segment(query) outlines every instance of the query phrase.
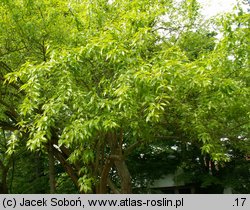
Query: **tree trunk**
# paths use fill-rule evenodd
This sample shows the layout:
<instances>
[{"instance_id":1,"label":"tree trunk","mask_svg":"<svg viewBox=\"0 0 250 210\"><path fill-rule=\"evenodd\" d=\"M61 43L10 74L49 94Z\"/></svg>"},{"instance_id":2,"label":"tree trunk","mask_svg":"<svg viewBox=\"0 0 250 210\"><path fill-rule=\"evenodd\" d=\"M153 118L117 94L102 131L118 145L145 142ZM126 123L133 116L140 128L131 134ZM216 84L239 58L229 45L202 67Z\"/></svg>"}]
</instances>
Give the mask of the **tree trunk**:
<instances>
[{"instance_id":1,"label":"tree trunk","mask_svg":"<svg viewBox=\"0 0 250 210\"><path fill-rule=\"evenodd\" d=\"M48 153L49 169L49 178L50 190L50 194L55 194L56 192L56 187L55 170L55 160L53 152L53 143L49 143Z\"/></svg>"},{"instance_id":2,"label":"tree trunk","mask_svg":"<svg viewBox=\"0 0 250 210\"><path fill-rule=\"evenodd\" d=\"M125 160L125 156L124 156L122 147L123 141L123 132L122 130L119 132L112 132L107 134L107 140L110 150L111 153L106 162L104 165L101 175L100 182L100 193L106 193L107 189L107 185L109 185L111 189L114 193L118 193L127 194L131 193L132 191L131 177L127 166ZM118 175L120 179L121 187L120 191L116 189L115 185L114 184L109 177L109 173L113 165L117 168Z\"/></svg>"},{"instance_id":3,"label":"tree trunk","mask_svg":"<svg viewBox=\"0 0 250 210\"><path fill-rule=\"evenodd\" d=\"M107 193L107 187L109 175L109 173L111 169L113 162L109 157L106 161L105 165L104 166L101 174L99 188L99 192L100 194L104 194Z\"/></svg>"},{"instance_id":4,"label":"tree trunk","mask_svg":"<svg viewBox=\"0 0 250 210\"><path fill-rule=\"evenodd\" d=\"M119 177L120 177L121 181L121 193L124 194L128 194L132 193L132 189L131 178L129 171L124 159L119 160L115 161L115 165L117 169Z\"/></svg>"},{"instance_id":5,"label":"tree trunk","mask_svg":"<svg viewBox=\"0 0 250 210\"><path fill-rule=\"evenodd\" d=\"M74 167L70 164L67 161L63 156L63 154L57 150L58 149L53 148L53 152L57 160L60 162L64 169L67 174L68 174L72 181L79 191L80 192L79 186L78 183L78 178L79 178Z\"/></svg>"},{"instance_id":6,"label":"tree trunk","mask_svg":"<svg viewBox=\"0 0 250 210\"><path fill-rule=\"evenodd\" d=\"M2 167L2 174L0 186L0 194L7 194L8 192L7 178L8 170L6 167Z\"/></svg>"}]
</instances>

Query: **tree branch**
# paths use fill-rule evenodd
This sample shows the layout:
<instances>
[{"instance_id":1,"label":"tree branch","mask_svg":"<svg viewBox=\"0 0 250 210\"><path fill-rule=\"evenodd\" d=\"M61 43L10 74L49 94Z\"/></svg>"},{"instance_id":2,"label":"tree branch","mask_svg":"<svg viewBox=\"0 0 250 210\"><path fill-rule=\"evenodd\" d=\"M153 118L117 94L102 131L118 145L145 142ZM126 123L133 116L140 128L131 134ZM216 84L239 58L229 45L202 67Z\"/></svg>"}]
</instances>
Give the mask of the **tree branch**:
<instances>
[{"instance_id":1,"label":"tree branch","mask_svg":"<svg viewBox=\"0 0 250 210\"><path fill-rule=\"evenodd\" d=\"M106 193L107 189L107 182L109 173L111 168L113 164L113 160L109 158L107 158L107 159L104 166L101 174L100 183L100 188L99 192L102 194Z\"/></svg>"},{"instance_id":2,"label":"tree branch","mask_svg":"<svg viewBox=\"0 0 250 210\"><path fill-rule=\"evenodd\" d=\"M107 181L107 183L114 194L120 194L121 193L116 187L110 178L108 178Z\"/></svg>"},{"instance_id":3,"label":"tree branch","mask_svg":"<svg viewBox=\"0 0 250 210\"><path fill-rule=\"evenodd\" d=\"M53 152L58 161L60 162L67 173L70 177L74 184L77 188L78 190L79 188L78 181L78 177L76 173L75 172L74 167L67 162L59 150L57 150L54 146L53 149L52 147L53 151Z\"/></svg>"},{"instance_id":4,"label":"tree branch","mask_svg":"<svg viewBox=\"0 0 250 210\"><path fill-rule=\"evenodd\" d=\"M133 150L141 144L144 142L142 141L138 141L128 147L125 151L124 154L124 156L128 156Z\"/></svg>"},{"instance_id":5,"label":"tree branch","mask_svg":"<svg viewBox=\"0 0 250 210\"><path fill-rule=\"evenodd\" d=\"M13 131L18 130L18 127L14 125L11 125L6 122L2 121L0 121L0 127L5 130Z\"/></svg>"}]
</instances>

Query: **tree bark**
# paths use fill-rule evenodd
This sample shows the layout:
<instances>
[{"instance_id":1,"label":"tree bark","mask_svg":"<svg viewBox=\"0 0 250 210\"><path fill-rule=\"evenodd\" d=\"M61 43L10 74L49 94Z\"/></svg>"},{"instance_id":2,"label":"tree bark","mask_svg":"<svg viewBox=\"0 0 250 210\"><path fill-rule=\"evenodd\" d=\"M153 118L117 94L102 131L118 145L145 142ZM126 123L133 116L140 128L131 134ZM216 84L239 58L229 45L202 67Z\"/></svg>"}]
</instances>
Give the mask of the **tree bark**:
<instances>
[{"instance_id":1,"label":"tree bark","mask_svg":"<svg viewBox=\"0 0 250 210\"><path fill-rule=\"evenodd\" d=\"M7 194L8 192L7 177L8 173L8 169L0 160L0 166L2 170L2 173L0 185L0 194Z\"/></svg>"},{"instance_id":2,"label":"tree bark","mask_svg":"<svg viewBox=\"0 0 250 210\"><path fill-rule=\"evenodd\" d=\"M101 176L100 191L102 193L106 193L107 188L106 190L108 184L114 193L121 192L119 193L126 194L131 193L132 191L131 177L127 166L125 160L125 156L123 153L122 144L123 146L123 131L122 129L118 132L111 132L107 134L107 140L110 150L110 154L107 160L108 162L105 163ZM115 186L111 181L109 178L109 173L113 164L116 167L118 175L120 179L121 187L120 191L117 190Z\"/></svg>"},{"instance_id":3,"label":"tree bark","mask_svg":"<svg viewBox=\"0 0 250 210\"><path fill-rule=\"evenodd\" d=\"M120 194L120 192L116 187L110 178L109 179L108 177L107 182L111 190L114 194Z\"/></svg>"},{"instance_id":4,"label":"tree bark","mask_svg":"<svg viewBox=\"0 0 250 210\"><path fill-rule=\"evenodd\" d=\"M124 159L123 158L120 160L115 161L115 165L117 169L118 174L121 180L121 193L124 194L128 194L132 193L132 189L131 178L129 171Z\"/></svg>"},{"instance_id":5,"label":"tree bark","mask_svg":"<svg viewBox=\"0 0 250 210\"><path fill-rule=\"evenodd\" d=\"M56 184L55 167L55 160L53 152L53 144L51 141L49 144L48 152L49 168L49 178L50 190L50 194L55 194L56 192Z\"/></svg>"},{"instance_id":6,"label":"tree bark","mask_svg":"<svg viewBox=\"0 0 250 210\"><path fill-rule=\"evenodd\" d=\"M109 158L107 159L102 171L100 181L99 188L99 192L100 194L104 194L107 193L107 189L108 179L109 173L113 164L113 162L111 158Z\"/></svg>"},{"instance_id":7,"label":"tree bark","mask_svg":"<svg viewBox=\"0 0 250 210\"><path fill-rule=\"evenodd\" d=\"M67 161L60 152L61 151L59 151L53 147L53 152L56 158L62 165L66 173L68 174L72 181L79 191L80 192L79 186L78 183L78 179L79 177L77 175L75 170L73 166L67 162Z\"/></svg>"}]
</instances>

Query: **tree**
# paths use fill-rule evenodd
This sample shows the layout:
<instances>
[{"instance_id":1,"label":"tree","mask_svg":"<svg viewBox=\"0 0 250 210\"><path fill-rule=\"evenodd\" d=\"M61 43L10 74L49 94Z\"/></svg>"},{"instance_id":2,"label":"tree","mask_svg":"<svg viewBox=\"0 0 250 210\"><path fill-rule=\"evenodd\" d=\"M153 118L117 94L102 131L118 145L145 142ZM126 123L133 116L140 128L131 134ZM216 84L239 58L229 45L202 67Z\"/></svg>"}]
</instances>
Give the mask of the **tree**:
<instances>
[{"instance_id":1,"label":"tree","mask_svg":"<svg viewBox=\"0 0 250 210\"><path fill-rule=\"evenodd\" d=\"M3 155L6 152L7 148L6 134L4 130L2 130L0 134L0 170L1 168L0 173L1 177L0 184L0 193L7 193L8 191L8 186L7 181L8 173L11 167L12 159L11 157Z\"/></svg>"},{"instance_id":2,"label":"tree","mask_svg":"<svg viewBox=\"0 0 250 210\"><path fill-rule=\"evenodd\" d=\"M0 101L1 106L0 113L1 120L0 125L4 130L11 131L19 130L21 138L20 141L25 141L27 133L25 130L19 128L18 122L22 122L22 119L19 115L19 111L18 105L23 99L23 91L18 90L23 83L19 80L15 84L7 85L9 86L4 85L4 75L18 69L28 60L38 62L46 61L50 44L63 46L63 43L67 42L69 27L69 22L74 19L71 15L67 15L69 11L62 11L60 5L64 2L56 1L52 2L46 1L16 1L12 2L6 1L1 1L1 50L0 54L1 58L0 64L1 70L1 97ZM19 143L17 138L13 138L13 140L6 140L9 144L9 148L14 149L19 145L24 145ZM53 21L60 22L55 29ZM51 158L53 159L49 149L47 150ZM53 165L49 164L52 171L53 169ZM12 134L16 137L16 132ZM61 14L57 12L61 10ZM52 179L50 183L54 183ZM9 34L13 34L10 37Z\"/></svg>"}]
</instances>

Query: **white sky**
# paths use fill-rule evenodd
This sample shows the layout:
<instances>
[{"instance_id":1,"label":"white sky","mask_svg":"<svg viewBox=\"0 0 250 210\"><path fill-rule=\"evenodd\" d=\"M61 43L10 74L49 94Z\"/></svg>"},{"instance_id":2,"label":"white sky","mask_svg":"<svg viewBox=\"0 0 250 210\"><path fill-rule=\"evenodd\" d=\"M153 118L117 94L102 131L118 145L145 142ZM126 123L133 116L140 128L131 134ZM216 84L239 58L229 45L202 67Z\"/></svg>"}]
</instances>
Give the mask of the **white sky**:
<instances>
[{"instance_id":1,"label":"white sky","mask_svg":"<svg viewBox=\"0 0 250 210\"><path fill-rule=\"evenodd\" d=\"M236 4L237 4L237 0L197 0L203 5L204 5L203 11L202 13L208 17L208 18L213 16L219 13L231 11Z\"/></svg>"}]
</instances>

